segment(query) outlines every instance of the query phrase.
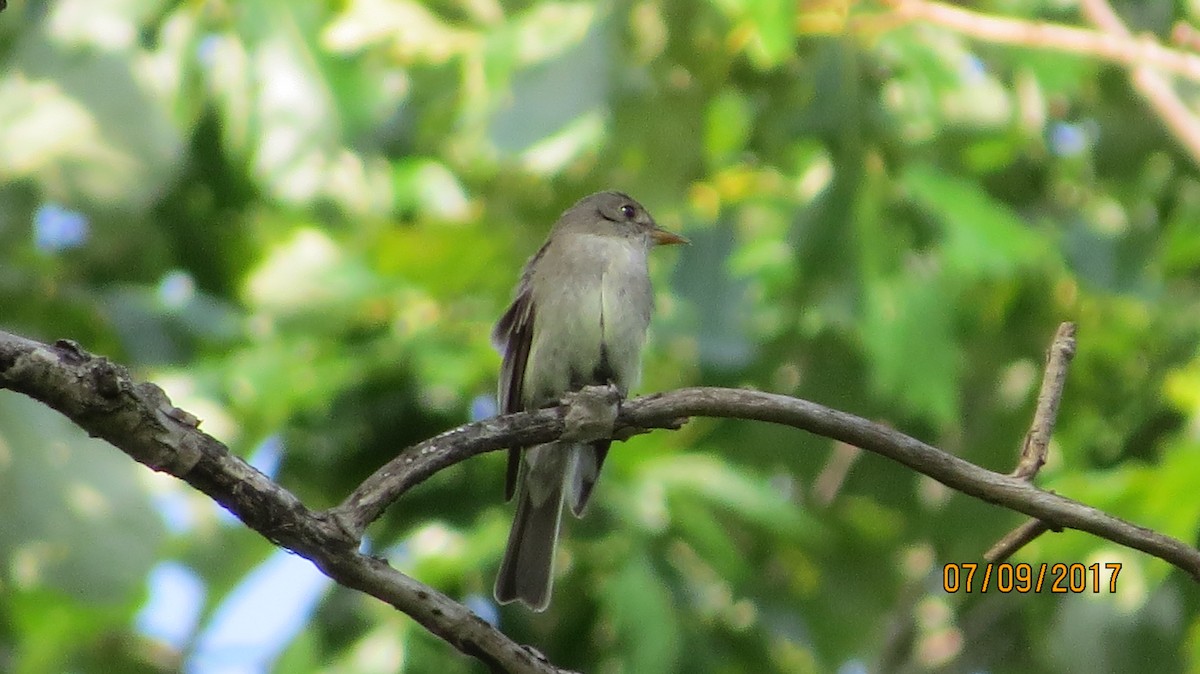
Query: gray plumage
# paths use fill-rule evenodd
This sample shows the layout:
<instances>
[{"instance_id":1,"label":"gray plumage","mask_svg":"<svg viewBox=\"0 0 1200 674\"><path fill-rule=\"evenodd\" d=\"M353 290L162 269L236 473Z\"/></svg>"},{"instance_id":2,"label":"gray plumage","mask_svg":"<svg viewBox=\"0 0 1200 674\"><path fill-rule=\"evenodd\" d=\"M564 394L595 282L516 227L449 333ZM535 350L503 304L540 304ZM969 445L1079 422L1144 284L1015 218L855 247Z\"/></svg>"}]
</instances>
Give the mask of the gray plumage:
<instances>
[{"instance_id":1,"label":"gray plumage","mask_svg":"<svg viewBox=\"0 0 1200 674\"><path fill-rule=\"evenodd\" d=\"M640 377L641 353L654 304L646 258L652 245L687 242L684 238L659 228L643 207L624 193L606 190L581 199L559 218L540 250L525 265L514 301L496 324L491 338L503 355L499 389L499 409L502 414L554 404L565 394L588 385L614 384L624 397ZM581 445L544 444L521 451L510 449L506 479L506 498L518 497L506 552L496 581L495 596L502 603L520 600L538 612L549 604L554 554L564 499L577 517L583 514L611 442L605 441Z\"/></svg>"}]
</instances>

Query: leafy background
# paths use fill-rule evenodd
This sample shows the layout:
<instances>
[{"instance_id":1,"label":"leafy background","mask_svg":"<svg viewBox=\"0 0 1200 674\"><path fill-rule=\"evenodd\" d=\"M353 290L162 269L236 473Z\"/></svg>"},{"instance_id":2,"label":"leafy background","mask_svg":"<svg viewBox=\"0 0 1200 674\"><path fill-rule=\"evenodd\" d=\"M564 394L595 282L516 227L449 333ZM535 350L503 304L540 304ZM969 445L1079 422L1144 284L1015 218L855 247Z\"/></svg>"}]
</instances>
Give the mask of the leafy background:
<instances>
[{"instance_id":1,"label":"leafy background","mask_svg":"<svg viewBox=\"0 0 1200 674\"><path fill-rule=\"evenodd\" d=\"M803 397L881 421L994 470L1010 469L1031 416L1043 352L1059 320L1078 321L1080 343L1042 486L1195 544L1200 513L1200 359L1200 180L1194 164L1132 93L1124 72L1085 57L974 43L934 25L897 23L875 3L758 1L348 0L338 2L13 0L0 21L0 328L45 340L69 337L159 383L210 432L317 508L330 506L402 447L492 411L497 361L487 333L552 220L578 196L609 186L629 191L694 245L654 255L658 306L641 392L691 385L749 386ZM764 423L695 420L680 432L641 436L614 450L590 517L567 524L553 605L544 615L493 605L489 592L511 515L502 501L502 456L488 455L446 471L404 497L370 533L372 545L402 570L454 596L560 665L593 672L1174 671L1188 669L1200 644L1200 590L1164 563L1076 532L1048 535L1021 551L1018 562L1122 562L1116 594L946 594L942 566L973 560L1022 518L963 496L877 457ZM147 470L28 399L0 394L0 672L479 672L481 667L374 600L327 584L305 561L279 552L188 488ZM1176 21L1200 21L1197 3L1150 0L1115 5L1132 28L1165 36ZM1070 0L980 0L978 11L1078 25Z\"/></svg>"}]
</instances>

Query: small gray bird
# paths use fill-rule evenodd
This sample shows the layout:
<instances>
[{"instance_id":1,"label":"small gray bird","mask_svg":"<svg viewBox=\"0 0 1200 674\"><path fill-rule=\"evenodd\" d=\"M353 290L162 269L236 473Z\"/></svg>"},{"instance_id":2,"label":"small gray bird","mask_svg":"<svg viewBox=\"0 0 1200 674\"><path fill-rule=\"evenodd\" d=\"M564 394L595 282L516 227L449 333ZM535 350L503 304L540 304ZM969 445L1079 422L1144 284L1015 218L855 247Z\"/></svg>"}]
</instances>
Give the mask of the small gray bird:
<instances>
[{"instance_id":1,"label":"small gray bird","mask_svg":"<svg viewBox=\"0 0 1200 674\"><path fill-rule=\"evenodd\" d=\"M494 327L492 339L503 358L499 387L500 413L534 409L555 403L566 393L590 385L615 385L623 398L640 377L642 348L654 303L646 257L655 244L686 244L686 238L659 228L640 203L620 192L604 191L582 198L559 218L542 247L525 265L513 302ZM544 444L523 451L510 449L506 479L506 499L517 495L516 513L493 594L501 604L519 600L536 611L545 610L551 594L553 558L565 496L574 515L582 515L611 442L607 440L584 445Z\"/></svg>"}]
</instances>

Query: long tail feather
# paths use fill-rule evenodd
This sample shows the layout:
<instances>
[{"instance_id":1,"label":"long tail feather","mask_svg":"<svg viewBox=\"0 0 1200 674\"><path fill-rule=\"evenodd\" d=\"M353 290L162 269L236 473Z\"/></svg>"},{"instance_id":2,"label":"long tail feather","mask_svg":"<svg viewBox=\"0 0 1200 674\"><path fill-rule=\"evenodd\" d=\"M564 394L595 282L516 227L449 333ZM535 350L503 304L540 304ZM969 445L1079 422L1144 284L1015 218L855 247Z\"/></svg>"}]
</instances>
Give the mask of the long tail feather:
<instances>
[{"instance_id":1,"label":"long tail feather","mask_svg":"<svg viewBox=\"0 0 1200 674\"><path fill-rule=\"evenodd\" d=\"M535 505L528 488L523 487L520 492L506 551L497 577L494 593L496 600L502 604L519 600L535 611L542 611L548 606L552 587L554 553L560 525L563 497L561 482L548 497Z\"/></svg>"}]
</instances>

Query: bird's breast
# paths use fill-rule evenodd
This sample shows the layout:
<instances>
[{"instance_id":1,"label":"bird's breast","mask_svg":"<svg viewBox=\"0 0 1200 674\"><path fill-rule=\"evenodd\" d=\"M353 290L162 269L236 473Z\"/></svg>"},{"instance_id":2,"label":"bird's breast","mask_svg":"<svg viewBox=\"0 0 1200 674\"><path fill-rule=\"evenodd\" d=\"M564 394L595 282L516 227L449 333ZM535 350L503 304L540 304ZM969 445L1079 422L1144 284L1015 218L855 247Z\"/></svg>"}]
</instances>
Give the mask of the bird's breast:
<instances>
[{"instance_id":1,"label":"bird's breast","mask_svg":"<svg viewBox=\"0 0 1200 674\"><path fill-rule=\"evenodd\" d=\"M591 384L615 383L625 392L636 383L640 369L640 359L652 306L645 248L611 237L586 237L594 239L560 252L566 264L553 267L560 273L550 272L536 283L534 336L526 371L525 391L528 405L542 405L557 399L564 393Z\"/></svg>"}]
</instances>

